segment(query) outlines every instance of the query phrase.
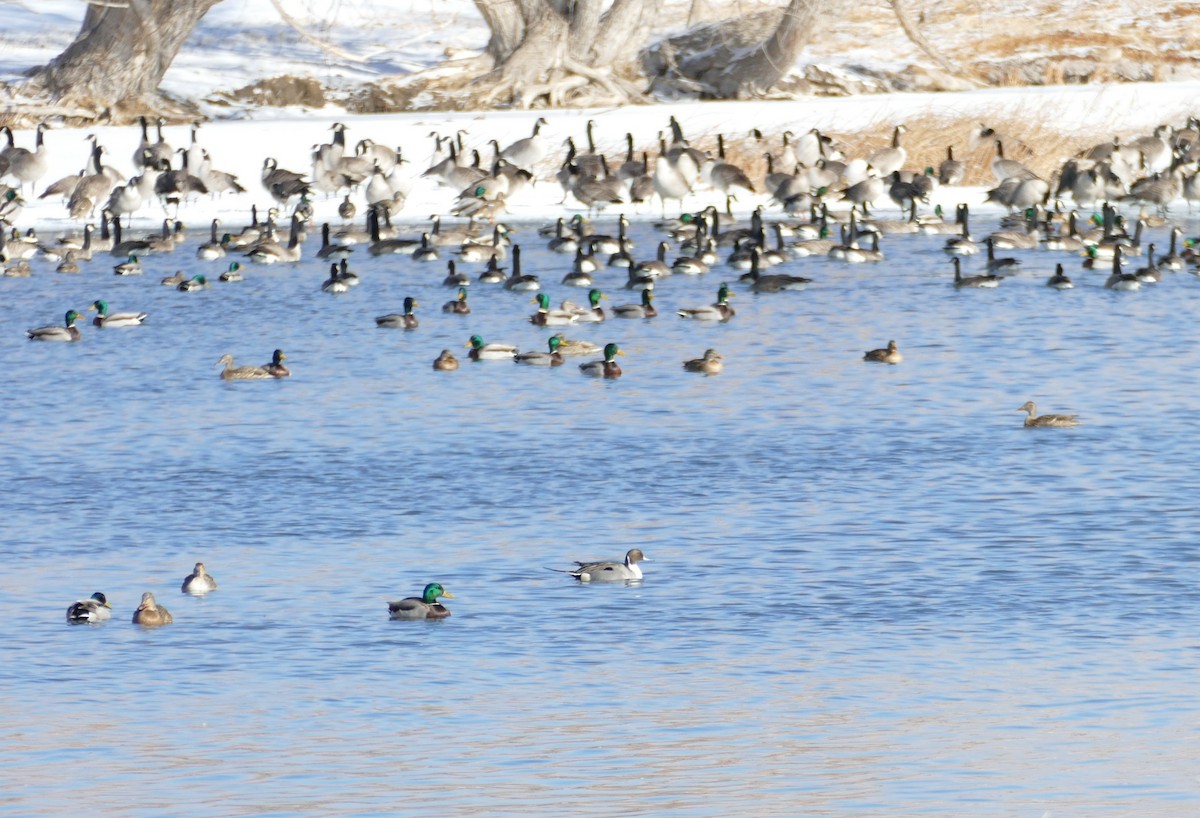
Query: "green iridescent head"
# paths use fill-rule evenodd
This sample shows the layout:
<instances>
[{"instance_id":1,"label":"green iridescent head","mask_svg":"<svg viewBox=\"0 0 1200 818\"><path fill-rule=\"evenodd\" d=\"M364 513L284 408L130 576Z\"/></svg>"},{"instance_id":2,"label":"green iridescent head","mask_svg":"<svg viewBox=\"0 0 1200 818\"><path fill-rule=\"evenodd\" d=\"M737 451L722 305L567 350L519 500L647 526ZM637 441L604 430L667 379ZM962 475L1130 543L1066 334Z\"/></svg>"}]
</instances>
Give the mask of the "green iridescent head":
<instances>
[{"instance_id":1,"label":"green iridescent head","mask_svg":"<svg viewBox=\"0 0 1200 818\"><path fill-rule=\"evenodd\" d=\"M589 292L589 302L592 308L598 307L600 301L603 296L602 292L597 289L591 289Z\"/></svg>"},{"instance_id":2,"label":"green iridescent head","mask_svg":"<svg viewBox=\"0 0 1200 818\"><path fill-rule=\"evenodd\" d=\"M425 586L422 595L422 600L429 604L434 604L439 597L453 598L453 595L447 592L440 583L430 583Z\"/></svg>"}]
</instances>

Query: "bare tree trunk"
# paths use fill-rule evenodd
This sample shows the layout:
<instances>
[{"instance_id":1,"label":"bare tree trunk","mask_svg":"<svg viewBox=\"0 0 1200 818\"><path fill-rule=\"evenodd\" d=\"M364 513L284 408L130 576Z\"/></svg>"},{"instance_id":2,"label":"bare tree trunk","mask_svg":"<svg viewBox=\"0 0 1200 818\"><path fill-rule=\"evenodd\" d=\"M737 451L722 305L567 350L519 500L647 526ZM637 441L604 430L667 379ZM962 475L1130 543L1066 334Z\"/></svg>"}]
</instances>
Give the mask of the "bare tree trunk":
<instances>
[{"instance_id":1,"label":"bare tree trunk","mask_svg":"<svg viewBox=\"0 0 1200 818\"><path fill-rule=\"evenodd\" d=\"M110 106L125 104L142 106L155 97L161 80L182 46L207 11L220 0L125 0L121 3L89 5L81 29L74 42L50 63L31 72L31 86L43 89L56 98Z\"/></svg>"},{"instance_id":2,"label":"bare tree trunk","mask_svg":"<svg viewBox=\"0 0 1200 818\"><path fill-rule=\"evenodd\" d=\"M644 33L661 7L661 0L616 0L603 19L593 52L594 57L593 64L602 66L617 65L633 62L644 45Z\"/></svg>"},{"instance_id":3,"label":"bare tree trunk","mask_svg":"<svg viewBox=\"0 0 1200 818\"><path fill-rule=\"evenodd\" d=\"M777 28L762 45L730 63L712 83L722 98L745 98L763 93L778 83L791 69L803 49L810 39L821 18L825 16L839 16L846 0L791 0Z\"/></svg>"}]
</instances>

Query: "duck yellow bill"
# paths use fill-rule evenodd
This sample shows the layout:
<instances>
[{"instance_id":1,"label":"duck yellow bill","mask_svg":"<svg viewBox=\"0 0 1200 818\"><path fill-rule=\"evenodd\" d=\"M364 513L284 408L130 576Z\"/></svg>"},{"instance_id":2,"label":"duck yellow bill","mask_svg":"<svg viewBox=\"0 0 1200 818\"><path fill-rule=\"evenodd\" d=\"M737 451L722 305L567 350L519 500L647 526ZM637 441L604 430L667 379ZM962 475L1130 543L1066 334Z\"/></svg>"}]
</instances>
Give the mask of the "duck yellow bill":
<instances>
[{"instance_id":1,"label":"duck yellow bill","mask_svg":"<svg viewBox=\"0 0 1200 818\"><path fill-rule=\"evenodd\" d=\"M455 598L453 594L449 592L443 592L442 597L447 598L451 598L451 599Z\"/></svg>"}]
</instances>

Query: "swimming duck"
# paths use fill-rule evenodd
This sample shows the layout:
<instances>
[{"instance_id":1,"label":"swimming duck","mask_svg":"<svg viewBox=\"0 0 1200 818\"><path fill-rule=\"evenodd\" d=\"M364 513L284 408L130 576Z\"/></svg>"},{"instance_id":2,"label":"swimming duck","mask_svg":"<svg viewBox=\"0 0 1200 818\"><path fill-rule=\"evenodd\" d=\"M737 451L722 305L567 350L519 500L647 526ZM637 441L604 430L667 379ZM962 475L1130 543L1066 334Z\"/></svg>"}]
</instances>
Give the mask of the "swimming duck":
<instances>
[{"instance_id":1,"label":"swimming duck","mask_svg":"<svg viewBox=\"0 0 1200 818\"><path fill-rule=\"evenodd\" d=\"M617 379L623 374L621 369L614 359L618 355L625 356L616 343L609 343L604 347L603 360L591 361L580 365L580 370L586 375L594 377L601 377L607 379Z\"/></svg>"},{"instance_id":2,"label":"swimming duck","mask_svg":"<svg viewBox=\"0 0 1200 818\"><path fill-rule=\"evenodd\" d=\"M225 366L220 375L222 380L246 380L271 379L275 377L264 368L256 366L233 367L234 359L229 353L221 357L216 364Z\"/></svg>"},{"instance_id":3,"label":"swimming duck","mask_svg":"<svg viewBox=\"0 0 1200 818\"><path fill-rule=\"evenodd\" d=\"M496 343L485 343L480 335L472 335L466 346L471 349L467 356L475 361L492 360L510 360L519 352L515 346Z\"/></svg>"},{"instance_id":4,"label":"swimming duck","mask_svg":"<svg viewBox=\"0 0 1200 818\"><path fill-rule=\"evenodd\" d=\"M208 573L202 562L197 562L192 573L184 579L181 588L181 592L195 595L203 595L218 588L216 580Z\"/></svg>"},{"instance_id":5,"label":"swimming duck","mask_svg":"<svg viewBox=\"0 0 1200 818\"><path fill-rule=\"evenodd\" d=\"M613 308L613 313L616 317L625 318L652 318L657 316L657 311L652 302L654 295L652 290L647 289L642 291L642 298L640 304L636 304L618 305Z\"/></svg>"},{"instance_id":6,"label":"swimming duck","mask_svg":"<svg viewBox=\"0 0 1200 818\"><path fill-rule=\"evenodd\" d=\"M705 351L704 355L700 358L684 361L683 367L686 371L703 373L711 375L720 373L723 369L723 357L713 349L710 348Z\"/></svg>"},{"instance_id":7,"label":"swimming duck","mask_svg":"<svg viewBox=\"0 0 1200 818\"><path fill-rule=\"evenodd\" d=\"M413 310L418 304L413 297L409 296L404 298L403 307L404 311L400 314L394 313L375 318L377 327L386 328L394 328L413 329L418 327L419 323L417 317L413 314Z\"/></svg>"},{"instance_id":8,"label":"swimming duck","mask_svg":"<svg viewBox=\"0 0 1200 818\"><path fill-rule=\"evenodd\" d=\"M736 314L728 304L728 300L731 296L727 284L722 283L718 291L717 300L715 304L703 307L681 309L676 312L680 317L698 320L726 322Z\"/></svg>"},{"instance_id":9,"label":"swimming duck","mask_svg":"<svg viewBox=\"0 0 1200 818\"><path fill-rule=\"evenodd\" d=\"M237 262L232 262L227 270L219 275L219 280L227 283L242 282L244 278L241 265Z\"/></svg>"},{"instance_id":10,"label":"swimming duck","mask_svg":"<svg viewBox=\"0 0 1200 818\"><path fill-rule=\"evenodd\" d=\"M1023 425L1027 427L1073 427L1079 425L1078 415L1072 414L1057 414L1037 415L1036 404L1032 401L1028 401L1016 410L1028 413Z\"/></svg>"},{"instance_id":11,"label":"swimming duck","mask_svg":"<svg viewBox=\"0 0 1200 818\"><path fill-rule=\"evenodd\" d=\"M141 601L132 618L132 623L147 626L158 626L173 623L173 617L166 608L157 604L153 594L146 591L142 596Z\"/></svg>"},{"instance_id":12,"label":"swimming duck","mask_svg":"<svg viewBox=\"0 0 1200 818\"><path fill-rule=\"evenodd\" d=\"M528 318L529 322L537 326L563 326L575 323L577 316L573 313L562 310L551 309L548 295L544 293L539 293L532 302L538 304L538 311Z\"/></svg>"},{"instance_id":13,"label":"swimming duck","mask_svg":"<svg viewBox=\"0 0 1200 818\"><path fill-rule=\"evenodd\" d=\"M415 620L440 619L449 617L452 613L438 601L439 597L454 598L452 594L446 591L440 583L431 583L425 586L421 597L412 597L388 602L389 618L395 620Z\"/></svg>"},{"instance_id":14,"label":"swimming duck","mask_svg":"<svg viewBox=\"0 0 1200 818\"><path fill-rule=\"evenodd\" d=\"M468 290L464 287L460 287L456 298L445 303L442 308L442 312L463 315L470 314L471 309L467 302L467 298Z\"/></svg>"},{"instance_id":15,"label":"swimming duck","mask_svg":"<svg viewBox=\"0 0 1200 818\"><path fill-rule=\"evenodd\" d=\"M177 288L188 279L181 269L174 274L163 278L160 283L164 286L176 287Z\"/></svg>"},{"instance_id":16,"label":"swimming duck","mask_svg":"<svg viewBox=\"0 0 1200 818\"><path fill-rule=\"evenodd\" d=\"M600 347L592 342L581 340L568 339L561 333L557 333L554 337L559 338L559 344L558 351L565 356L578 356L595 354L601 351Z\"/></svg>"},{"instance_id":17,"label":"swimming duck","mask_svg":"<svg viewBox=\"0 0 1200 818\"><path fill-rule=\"evenodd\" d=\"M453 371L459 369L459 362L455 356L448 350L443 349L439 356L433 363L433 369L436 371Z\"/></svg>"},{"instance_id":18,"label":"swimming duck","mask_svg":"<svg viewBox=\"0 0 1200 818\"><path fill-rule=\"evenodd\" d=\"M193 292L205 289L209 286L204 275L196 275L189 279L179 282L176 289L182 292Z\"/></svg>"},{"instance_id":19,"label":"swimming duck","mask_svg":"<svg viewBox=\"0 0 1200 818\"><path fill-rule=\"evenodd\" d=\"M111 606L103 593L97 592L92 594L89 599L77 601L69 606L66 616L68 623L92 623L105 621L111 618Z\"/></svg>"},{"instance_id":20,"label":"swimming duck","mask_svg":"<svg viewBox=\"0 0 1200 818\"><path fill-rule=\"evenodd\" d=\"M63 326L51 325L25 331L29 339L35 341L78 341L81 337L81 333L75 325L81 316L74 310L69 310L65 315Z\"/></svg>"},{"instance_id":21,"label":"swimming duck","mask_svg":"<svg viewBox=\"0 0 1200 818\"><path fill-rule=\"evenodd\" d=\"M548 352L529 352L517 354L514 359L516 363L537 366L560 366L564 361L563 354L558 350L561 343L560 337L556 335L548 338Z\"/></svg>"},{"instance_id":22,"label":"swimming duck","mask_svg":"<svg viewBox=\"0 0 1200 818\"><path fill-rule=\"evenodd\" d=\"M886 348L874 349L865 353L863 357L864 361L885 363L894 365L900 363L903 359L896 342L890 339Z\"/></svg>"},{"instance_id":23,"label":"swimming duck","mask_svg":"<svg viewBox=\"0 0 1200 818\"><path fill-rule=\"evenodd\" d=\"M149 315L144 312L131 312L109 313L107 301L97 300L87 309L98 311L97 315L92 322L96 327L123 327L138 326L142 324Z\"/></svg>"},{"instance_id":24,"label":"swimming duck","mask_svg":"<svg viewBox=\"0 0 1200 818\"><path fill-rule=\"evenodd\" d=\"M589 323L603 322L606 318L605 311L599 304L600 300L607 297L600 290L592 288L589 292L589 308L583 308L575 307L570 311L575 317L576 321L583 323ZM566 310L566 302L562 307Z\"/></svg>"},{"instance_id":25,"label":"swimming duck","mask_svg":"<svg viewBox=\"0 0 1200 818\"><path fill-rule=\"evenodd\" d=\"M117 264L113 269L115 275L123 276L136 275L140 275L143 271L142 265L136 255L130 255L127 260Z\"/></svg>"},{"instance_id":26,"label":"swimming duck","mask_svg":"<svg viewBox=\"0 0 1200 818\"><path fill-rule=\"evenodd\" d=\"M286 357L282 350L276 349L273 354L272 361L261 367L273 377L278 378L290 377L290 371L283 363Z\"/></svg>"},{"instance_id":27,"label":"swimming duck","mask_svg":"<svg viewBox=\"0 0 1200 818\"><path fill-rule=\"evenodd\" d=\"M577 568L566 572L582 582L599 581L635 581L644 579L639 563L648 560L640 549L634 548L629 550L626 554L623 562L608 561L590 562L576 562Z\"/></svg>"}]
</instances>

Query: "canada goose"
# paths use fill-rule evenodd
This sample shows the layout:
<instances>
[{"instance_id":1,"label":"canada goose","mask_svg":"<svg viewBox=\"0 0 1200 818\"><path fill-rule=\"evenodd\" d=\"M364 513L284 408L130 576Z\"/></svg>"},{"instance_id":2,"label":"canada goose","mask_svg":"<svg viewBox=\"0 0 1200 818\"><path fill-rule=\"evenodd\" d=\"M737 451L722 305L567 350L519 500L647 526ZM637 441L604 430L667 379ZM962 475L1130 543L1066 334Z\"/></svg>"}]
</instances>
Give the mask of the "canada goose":
<instances>
[{"instance_id":1,"label":"canada goose","mask_svg":"<svg viewBox=\"0 0 1200 818\"><path fill-rule=\"evenodd\" d=\"M759 293L773 293L785 290L792 290L797 291L806 289L813 280L802 276L786 274L772 274L764 275L760 273L760 260L761 254L757 247L752 256L750 270L742 277L748 281L752 292Z\"/></svg>"},{"instance_id":2,"label":"canada goose","mask_svg":"<svg viewBox=\"0 0 1200 818\"><path fill-rule=\"evenodd\" d=\"M181 149L183 158L180 169L176 170L168 169L158 175L154 183L154 190L164 206L173 205L177 207L192 194L206 194L210 191L201 179L192 175L186 170L187 156L187 151Z\"/></svg>"},{"instance_id":3,"label":"canada goose","mask_svg":"<svg viewBox=\"0 0 1200 818\"><path fill-rule=\"evenodd\" d=\"M877 173L879 177L885 177L902 168L907 158L907 152L900 143L900 136L907 131L903 123L894 127L890 147L885 148L875 151L867 157L867 162Z\"/></svg>"},{"instance_id":4,"label":"canada goose","mask_svg":"<svg viewBox=\"0 0 1200 818\"><path fill-rule=\"evenodd\" d=\"M710 348L706 350L701 358L686 360L682 363L685 371L703 373L707 375L712 375L719 374L723 369L723 357L715 350Z\"/></svg>"},{"instance_id":5,"label":"canada goose","mask_svg":"<svg viewBox=\"0 0 1200 818\"><path fill-rule=\"evenodd\" d=\"M507 276L503 268L499 267L499 260L494 256L488 260L486 268L482 271L478 277L478 281L482 283L497 284L502 284L507 280Z\"/></svg>"},{"instance_id":6,"label":"canada goose","mask_svg":"<svg viewBox=\"0 0 1200 818\"><path fill-rule=\"evenodd\" d=\"M1124 273L1122 269L1123 258L1124 254L1122 248L1118 245L1115 249L1112 259L1112 265L1111 272L1105 283L1104 288L1121 291L1135 291L1140 289L1141 282L1137 275L1132 273Z\"/></svg>"},{"instance_id":7,"label":"canada goose","mask_svg":"<svg viewBox=\"0 0 1200 818\"><path fill-rule=\"evenodd\" d=\"M1140 282L1147 283L1156 283L1162 280L1162 272L1155 260L1155 244L1149 243L1147 249L1147 265L1135 270L1134 274Z\"/></svg>"},{"instance_id":8,"label":"canada goose","mask_svg":"<svg viewBox=\"0 0 1200 818\"><path fill-rule=\"evenodd\" d=\"M1079 425L1078 415L1072 414L1057 414L1037 415L1036 404L1032 401L1028 401L1016 410L1026 412L1024 427L1073 427Z\"/></svg>"},{"instance_id":9,"label":"canada goose","mask_svg":"<svg viewBox=\"0 0 1200 818\"><path fill-rule=\"evenodd\" d=\"M961 273L961 262L959 257L955 256L952 260L955 273L954 284L955 288L997 288L1003 277L995 274L983 274L964 277Z\"/></svg>"},{"instance_id":10,"label":"canada goose","mask_svg":"<svg viewBox=\"0 0 1200 818\"><path fill-rule=\"evenodd\" d=\"M1182 166L1177 163L1168 170L1134 181L1130 186L1128 195L1123 197L1121 201L1156 205L1162 215L1167 213L1170 203L1183 195L1183 181Z\"/></svg>"},{"instance_id":11,"label":"canada goose","mask_svg":"<svg viewBox=\"0 0 1200 818\"><path fill-rule=\"evenodd\" d=\"M145 116L139 116L139 123L141 130L141 137L133 157L134 166L139 169L169 170L174 151L165 140L162 133L163 121L161 117L156 121L157 133L157 141L150 141L148 130L148 122Z\"/></svg>"},{"instance_id":12,"label":"canada goose","mask_svg":"<svg viewBox=\"0 0 1200 818\"><path fill-rule=\"evenodd\" d=\"M847 187L841 194L843 200L850 201L856 206L861 208L864 216L869 215L869 206L884 195L885 189L884 180L876 175L876 170L872 167L866 178Z\"/></svg>"},{"instance_id":13,"label":"canada goose","mask_svg":"<svg viewBox=\"0 0 1200 818\"><path fill-rule=\"evenodd\" d=\"M339 268L337 263L331 263L330 268L329 276L321 285L321 291L333 294L340 294L348 292L351 286L341 280L339 273Z\"/></svg>"},{"instance_id":14,"label":"canada goose","mask_svg":"<svg viewBox=\"0 0 1200 818\"><path fill-rule=\"evenodd\" d=\"M999 183L1007 179L1014 178L1023 180L1040 178L1033 171L1020 162L1005 157L1003 143L1000 139L995 139L995 153L990 166L993 174Z\"/></svg>"},{"instance_id":15,"label":"canada goose","mask_svg":"<svg viewBox=\"0 0 1200 818\"><path fill-rule=\"evenodd\" d=\"M536 366L561 366L565 360L559 349L561 342L561 336L555 335L547 339L548 352L529 352L517 354L514 358L515 363Z\"/></svg>"},{"instance_id":16,"label":"canada goose","mask_svg":"<svg viewBox=\"0 0 1200 818\"><path fill-rule=\"evenodd\" d=\"M196 256L202 260L214 260L222 258L226 255L226 251L219 238L220 223L219 219L212 219L210 226L210 238L208 242L203 243L198 246Z\"/></svg>"},{"instance_id":17,"label":"canada goose","mask_svg":"<svg viewBox=\"0 0 1200 818\"><path fill-rule=\"evenodd\" d=\"M967 204L958 204L956 219L960 230L960 235L949 237L943 247L945 252L958 256L978 254L979 246L971 237L969 227L969 212Z\"/></svg>"},{"instance_id":18,"label":"canada goose","mask_svg":"<svg viewBox=\"0 0 1200 818\"><path fill-rule=\"evenodd\" d=\"M350 199L350 195L347 194L338 207L338 214L344 221L348 222L352 221L357 212L357 208Z\"/></svg>"},{"instance_id":19,"label":"canada goose","mask_svg":"<svg viewBox=\"0 0 1200 818\"><path fill-rule=\"evenodd\" d=\"M413 239L383 238L381 230L379 210L372 208L367 212L367 224L371 241L367 248L370 255L375 256L394 254L403 255L412 255L420 245L420 240Z\"/></svg>"},{"instance_id":20,"label":"canada goose","mask_svg":"<svg viewBox=\"0 0 1200 818\"><path fill-rule=\"evenodd\" d=\"M1047 286L1060 290L1073 289L1074 285L1070 278L1065 274L1063 265L1059 262L1056 266L1055 272L1047 281Z\"/></svg>"},{"instance_id":21,"label":"canada goose","mask_svg":"<svg viewBox=\"0 0 1200 818\"><path fill-rule=\"evenodd\" d=\"M84 218L91 214L97 205L107 200L112 190L122 179L102 163L102 156L105 150L92 136L88 173L80 179L68 200L67 206L72 218L79 219Z\"/></svg>"},{"instance_id":22,"label":"canada goose","mask_svg":"<svg viewBox=\"0 0 1200 818\"><path fill-rule=\"evenodd\" d=\"M203 562L197 562L192 573L183 580L181 587L181 592L193 595L204 595L219 588L217 582L207 571Z\"/></svg>"},{"instance_id":23,"label":"canada goose","mask_svg":"<svg viewBox=\"0 0 1200 818\"><path fill-rule=\"evenodd\" d=\"M593 282L592 274L599 266L594 256L589 253L585 253L583 248L577 246L572 270L563 276L562 283L567 286L590 287Z\"/></svg>"},{"instance_id":24,"label":"canada goose","mask_svg":"<svg viewBox=\"0 0 1200 818\"><path fill-rule=\"evenodd\" d=\"M876 362L894 365L900 363L903 359L895 340L889 340L886 348L874 349L864 353L863 360L869 362Z\"/></svg>"},{"instance_id":25,"label":"canada goose","mask_svg":"<svg viewBox=\"0 0 1200 818\"><path fill-rule=\"evenodd\" d=\"M46 172L49 166L49 157L44 142L44 124L40 123L36 126L35 135L35 149L31 151L23 148L14 148L7 153L8 165L8 174L17 179L22 189L27 183L32 188Z\"/></svg>"},{"instance_id":26,"label":"canada goose","mask_svg":"<svg viewBox=\"0 0 1200 818\"><path fill-rule=\"evenodd\" d=\"M311 188L303 174L277 167L278 163L273 157L269 157L264 160L261 176L261 182L264 189L280 204L285 204L293 197L311 194Z\"/></svg>"},{"instance_id":27,"label":"canada goose","mask_svg":"<svg viewBox=\"0 0 1200 818\"><path fill-rule=\"evenodd\" d=\"M28 338L33 341L58 342L71 342L80 340L81 334L75 324L81 317L78 312L72 309L66 312L63 325L50 325L25 331Z\"/></svg>"},{"instance_id":28,"label":"canada goose","mask_svg":"<svg viewBox=\"0 0 1200 818\"><path fill-rule=\"evenodd\" d=\"M157 604L153 594L146 591L142 596L141 601L132 618L132 623L150 627L172 624L173 620L171 613L164 607Z\"/></svg>"},{"instance_id":29,"label":"canada goose","mask_svg":"<svg viewBox=\"0 0 1200 818\"><path fill-rule=\"evenodd\" d=\"M591 377L598 377L606 379L615 379L622 376L622 369L615 361L616 355L624 356L625 354L616 343L608 343L604 348L602 360L592 361L579 365L581 372Z\"/></svg>"},{"instance_id":30,"label":"canada goose","mask_svg":"<svg viewBox=\"0 0 1200 818\"><path fill-rule=\"evenodd\" d=\"M413 311L418 304L412 296L405 296L402 313L393 313L375 318L376 326L382 328L391 328L414 329L419 326L419 322ZM465 293L465 289L460 292Z\"/></svg>"},{"instance_id":31,"label":"canada goose","mask_svg":"<svg viewBox=\"0 0 1200 818\"><path fill-rule=\"evenodd\" d=\"M512 268L510 276L506 278L503 285L506 290L515 291L535 291L540 289L540 282L537 276L530 274L526 275L521 273L520 246L515 244L512 248Z\"/></svg>"},{"instance_id":32,"label":"canada goose","mask_svg":"<svg viewBox=\"0 0 1200 818\"><path fill-rule=\"evenodd\" d=\"M348 259L351 253L353 248L349 246L341 244L332 244L330 238L331 228L328 222L324 222L321 229L322 241L321 246L316 253L316 257L320 259L333 259L337 260Z\"/></svg>"},{"instance_id":33,"label":"canada goose","mask_svg":"<svg viewBox=\"0 0 1200 818\"><path fill-rule=\"evenodd\" d=\"M300 261L302 253L299 237L301 221L293 216L291 223L288 245L281 245L275 241L260 242L246 254L253 261L260 264L291 263Z\"/></svg>"},{"instance_id":34,"label":"canada goose","mask_svg":"<svg viewBox=\"0 0 1200 818\"><path fill-rule=\"evenodd\" d=\"M986 264L989 272L1002 271L1011 271L1016 269L1020 264L1020 260L1014 257L1001 257L999 258L995 256L995 240L990 236L985 239L985 243L987 248L987 259Z\"/></svg>"},{"instance_id":35,"label":"canada goose","mask_svg":"<svg viewBox=\"0 0 1200 818\"><path fill-rule=\"evenodd\" d=\"M1182 231L1177 227L1173 227L1170 233L1170 243L1168 253L1158 259L1158 266L1164 269L1173 270L1182 270L1185 266L1185 262L1183 258L1177 251L1177 240L1182 239Z\"/></svg>"},{"instance_id":36,"label":"canada goose","mask_svg":"<svg viewBox=\"0 0 1200 818\"><path fill-rule=\"evenodd\" d=\"M731 163L726 160L723 134L717 134L718 156L716 161L707 164L708 181L712 187L726 195L735 194L739 191L756 194L757 190L743 169Z\"/></svg>"},{"instance_id":37,"label":"canada goose","mask_svg":"<svg viewBox=\"0 0 1200 818\"><path fill-rule=\"evenodd\" d=\"M419 246L413 250L412 257L414 261L423 262L431 262L439 260L440 255L437 247L432 245L429 233L422 233Z\"/></svg>"},{"instance_id":38,"label":"canada goose","mask_svg":"<svg viewBox=\"0 0 1200 818\"><path fill-rule=\"evenodd\" d=\"M531 170L543 159L546 153L546 146L543 138L540 134L540 129L549 124L544 117L538 117L533 126L532 134L528 137L516 140L503 149L500 153L500 157L520 168Z\"/></svg>"},{"instance_id":39,"label":"canada goose","mask_svg":"<svg viewBox=\"0 0 1200 818\"><path fill-rule=\"evenodd\" d=\"M965 162L954 158L953 146L947 146L947 158L940 163L938 171L938 179L941 184L946 185L959 184L964 180L966 173L966 166Z\"/></svg>"}]
</instances>

